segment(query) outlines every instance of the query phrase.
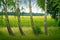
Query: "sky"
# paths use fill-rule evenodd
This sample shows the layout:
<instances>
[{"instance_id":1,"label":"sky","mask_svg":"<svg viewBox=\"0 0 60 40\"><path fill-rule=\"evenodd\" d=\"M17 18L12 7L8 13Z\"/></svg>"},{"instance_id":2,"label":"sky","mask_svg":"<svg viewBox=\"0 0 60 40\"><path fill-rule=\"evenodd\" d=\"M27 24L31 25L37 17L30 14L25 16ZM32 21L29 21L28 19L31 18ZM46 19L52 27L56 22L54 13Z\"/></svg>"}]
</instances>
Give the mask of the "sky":
<instances>
[{"instance_id":1,"label":"sky","mask_svg":"<svg viewBox=\"0 0 60 40\"><path fill-rule=\"evenodd\" d=\"M36 2L36 0L31 0L32 12L35 13L44 13L44 11L39 7L38 6ZM22 2L21 8L22 7L25 9L20 12L22 12L23 11L29 13L29 5L28 7L29 4L27 0L26 5L23 4L26 4ZM22 0L22 1L23 1L24 0Z\"/></svg>"},{"instance_id":2,"label":"sky","mask_svg":"<svg viewBox=\"0 0 60 40\"><path fill-rule=\"evenodd\" d=\"M39 7L38 6L36 0L31 0L32 12L35 13L44 13L44 11ZM27 13L29 13L29 5L28 0L25 1L21 0L19 4L20 4L20 8L22 13L23 11ZM24 9L22 11L22 6ZM1 12L1 7L0 10ZM10 11L12 10L7 10Z\"/></svg>"}]
</instances>

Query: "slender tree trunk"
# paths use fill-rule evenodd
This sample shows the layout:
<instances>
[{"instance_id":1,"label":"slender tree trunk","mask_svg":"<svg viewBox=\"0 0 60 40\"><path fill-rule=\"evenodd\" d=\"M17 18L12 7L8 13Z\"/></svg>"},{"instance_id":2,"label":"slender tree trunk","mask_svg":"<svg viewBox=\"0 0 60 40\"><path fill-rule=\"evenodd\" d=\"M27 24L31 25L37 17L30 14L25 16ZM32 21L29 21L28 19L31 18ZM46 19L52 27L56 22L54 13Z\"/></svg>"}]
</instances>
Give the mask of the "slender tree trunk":
<instances>
[{"instance_id":1,"label":"slender tree trunk","mask_svg":"<svg viewBox=\"0 0 60 40\"><path fill-rule=\"evenodd\" d=\"M47 24L46 25L47 19L47 0L45 0L45 13L44 24L45 30L45 34L48 35Z\"/></svg>"},{"instance_id":2,"label":"slender tree trunk","mask_svg":"<svg viewBox=\"0 0 60 40\"><path fill-rule=\"evenodd\" d=\"M18 24L19 30L22 36L23 34L24 36L24 32L22 30L20 20L20 13L19 4L19 0L16 0L17 5L17 9L18 17L17 15L18 19Z\"/></svg>"},{"instance_id":3,"label":"slender tree trunk","mask_svg":"<svg viewBox=\"0 0 60 40\"><path fill-rule=\"evenodd\" d=\"M29 3L30 15L31 24L34 34L38 34L34 26L34 24L32 15L32 11L31 7L32 9L31 4L31 0L29 0Z\"/></svg>"},{"instance_id":4,"label":"slender tree trunk","mask_svg":"<svg viewBox=\"0 0 60 40\"><path fill-rule=\"evenodd\" d=\"M13 35L13 33L10 26L8 16L7 9L7 5L6 1L8 0L3 0L3 5L5 13L6 23L7 28L9 35Z\"/></svg>"}]
</instances>

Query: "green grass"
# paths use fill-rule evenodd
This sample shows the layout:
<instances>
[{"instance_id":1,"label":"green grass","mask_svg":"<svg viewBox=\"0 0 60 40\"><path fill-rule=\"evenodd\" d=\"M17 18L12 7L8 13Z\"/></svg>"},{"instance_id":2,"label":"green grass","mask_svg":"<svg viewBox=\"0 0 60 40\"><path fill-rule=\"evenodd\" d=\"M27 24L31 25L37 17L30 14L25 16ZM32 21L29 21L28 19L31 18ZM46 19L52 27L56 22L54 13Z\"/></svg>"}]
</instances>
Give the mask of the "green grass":
<instances>
[{"instance_id":1,"label":"green grass","mask_svg":"<svg viewBox=\"0 0 60 40\"><path fill-rule=\"evenodd\" d=\"M34 25L36 26L40 26L40 27L44 26L44 16L33 16ZM21 26L24 27L31 27L30 16L21 16ZM9 22L11 27L18 27L18 21L16 15L15 17L13 16L9 16ZM47 16L47 24L48 28L50 26L56 26L57 25L55 21L54 22L54 18L53 20L50 16ZM1 26L6 27L6 25L5 16L1 21L1 16L0 19L0 27L3 27ZM2 22L2 20L3 20L3 21Z\"/></svg>"},{"instance_id":2,"label":"green grass","mask_svg":"<svg viewBox=\"0 0 60 40\"><path fill-rule=\"evenodd\" d=\"M48 36L44 34L44 33L43 30L44 32L44 28L42 26L41 29L43 33L43 34L35 35L33 33L31 28L29 27L22 27L23 31L24 31L25 35L21 35L19 32L19 31L18 27L12 27L12 29L15 35L14 36L10 36L7 31L6 27L4 27L2 28L1 26L0 31L0 40L60 40L60 29L57 27L48 27L49 32L48 30L49 34Z\"/></svg>"}]
</instances>

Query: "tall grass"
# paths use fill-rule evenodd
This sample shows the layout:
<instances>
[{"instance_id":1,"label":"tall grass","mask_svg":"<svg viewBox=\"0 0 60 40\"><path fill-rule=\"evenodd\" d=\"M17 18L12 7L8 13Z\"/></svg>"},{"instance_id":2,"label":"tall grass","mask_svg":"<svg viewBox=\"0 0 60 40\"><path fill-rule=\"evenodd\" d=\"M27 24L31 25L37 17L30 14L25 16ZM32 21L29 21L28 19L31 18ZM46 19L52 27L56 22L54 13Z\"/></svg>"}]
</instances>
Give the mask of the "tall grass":
<instances>
[{"instance_id":1,"label":"tall grass","mask_svg":"<svg viewBox=\"0 0 60 40\"><path fill-rule=\"evenodd\" d=\"M37 26L41 26L39 27L44 26L44 16L33 16L34 25ZM24 27L30 27L31 26L30 17L31 16L21 16L21 26ZM9 22L11 27L17 27L18 25L18 23L17 16L13 17L15 16L9 16ZM56 24L54 20L55 19L53 19L49 16L47 16L47 26L56 26ZM0 27L1 26L5 27L6 26L5 17L5 15L3 19L2 19L1 18L0 16ZM2 20L3 20L2 23L1 20Z\"/></svg>"}]
</instances>

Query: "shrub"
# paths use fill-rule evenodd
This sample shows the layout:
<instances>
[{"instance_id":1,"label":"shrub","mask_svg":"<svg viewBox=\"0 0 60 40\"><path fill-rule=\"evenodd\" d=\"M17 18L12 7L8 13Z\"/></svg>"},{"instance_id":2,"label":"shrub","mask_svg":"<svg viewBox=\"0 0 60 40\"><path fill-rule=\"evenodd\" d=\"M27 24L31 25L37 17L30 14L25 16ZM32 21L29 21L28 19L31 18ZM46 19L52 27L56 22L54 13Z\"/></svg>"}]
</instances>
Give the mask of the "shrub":
<instances>
[{"instance_id":1,"label":"shrub","mask_svg":"<svg viewBox=\"0 0 60 40\"><path fill-rule=\"evenodd\" d=\"M57 23L60 28L60 19Z\"/></svg>"},{"instance_id":2,"label":"shrub","mask_svg":"<svg viewBox=\"0 0 60 40\"><path fill-rule=\"evenodd\" d=\"M40 28L41 27L36 26L36 31L38 34L42 34L42 32Z\"/></svg>"}]
</instances>

